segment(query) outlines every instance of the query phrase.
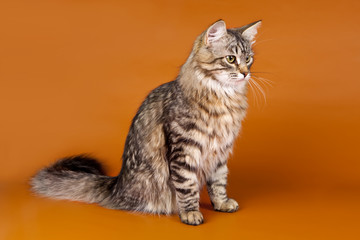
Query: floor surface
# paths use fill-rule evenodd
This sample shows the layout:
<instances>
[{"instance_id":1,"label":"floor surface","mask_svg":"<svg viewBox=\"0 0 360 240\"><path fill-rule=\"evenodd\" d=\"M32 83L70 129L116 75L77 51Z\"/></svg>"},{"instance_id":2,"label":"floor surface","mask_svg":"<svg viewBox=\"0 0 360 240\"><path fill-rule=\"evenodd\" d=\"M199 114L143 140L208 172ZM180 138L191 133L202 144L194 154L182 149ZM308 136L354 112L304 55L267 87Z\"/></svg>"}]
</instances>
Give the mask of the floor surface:
<instances>
[{"instance_id":1,"label":"floor surface","mask_svg":"<svg viewBox=\"0 0 360 240\"><path fill-rule=\"evenodd\" d=\"M206 222L199 226L190 226L180 223L178 216L156 216L105 209L98 206L76 202L52 200L38 197L29 192L28 186L21 184L8 184L0 186L0 239L12 240L27 239L25 240L88 239L192 239L207 237L206 239L328 239L359 239L360 233L360 194L355 195L351 191L315 189L260 189L256 191L248 189L243 189L236 194L231 195L240 202L240 210L235 213L222 213L213 211L205 193L200 207Z\"/></svg>"}]
</instances>

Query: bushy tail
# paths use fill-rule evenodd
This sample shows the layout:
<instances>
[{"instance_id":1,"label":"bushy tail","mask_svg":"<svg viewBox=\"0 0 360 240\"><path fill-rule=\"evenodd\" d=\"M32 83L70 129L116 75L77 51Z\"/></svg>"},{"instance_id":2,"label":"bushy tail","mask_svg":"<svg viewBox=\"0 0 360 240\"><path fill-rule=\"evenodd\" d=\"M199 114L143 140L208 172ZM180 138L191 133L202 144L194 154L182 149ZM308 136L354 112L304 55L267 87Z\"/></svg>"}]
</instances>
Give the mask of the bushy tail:
<instances>
[{"instance_id":1,"label":"bushy tail","mask_svg":"<svg viewBox=\"0 0 360 240\"><path fill-rule=\"evenodd\" d=\"M62 159L51 166L40 170L31 180L32 190L38 194L57 199L65 199L85 202L90 203L100 203L109 197L116 182L117 178L105 176L102 167L98 161L90 157L82 155Z\"/></svg>"}]
</instances>

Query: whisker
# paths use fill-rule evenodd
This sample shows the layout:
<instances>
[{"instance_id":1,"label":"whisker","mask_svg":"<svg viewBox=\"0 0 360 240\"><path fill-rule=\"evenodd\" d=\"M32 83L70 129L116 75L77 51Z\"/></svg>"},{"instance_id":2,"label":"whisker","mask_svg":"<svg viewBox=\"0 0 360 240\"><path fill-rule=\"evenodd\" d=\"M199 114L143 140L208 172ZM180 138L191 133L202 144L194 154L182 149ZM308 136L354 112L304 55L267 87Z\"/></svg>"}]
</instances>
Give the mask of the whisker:
<instances>
[{"instance_id":1,"label":"whisker","mask_svg":"<svg viewBox=\"0 0 360 240\"><path fill-rule=\"evenodd\" d=\"M253 87L251 83L251 81L248 81L250 88L252 91L253 92L254 92ZM254 96L252 93L251 97L252 95L252 99L254 102Z\"/></svg>"},{"instance_id":2,"label":"whisker","mask_svg":"<svg viewBox=\"0 0 360 240\"><path fill-rule=\"evenodd\" d=\"M251 77L257 80L262 81L260 82L268 86L273 87L274 82L270 80L256 76L253 76Z\"/></svg>"},{"instance_id":3,"label":"whisker","mask_svg":"<svg viewBox=\"0 0 360 240\"><path fill-rule=\"evenodd\" d=\"M250 76L258 78L264 80L265 80L269 82L273 82L272 83L274 82L266 78L264 78L256 75L252 75Z\"/></svg>"},{"instance_id":4,"label":"whisker","mask_svg":"<svg viewBox=\"0 0 360 240\"><path fill-rule=\"evenodd\" d=\"M254 83L258 88L259 90L262 94L264 98L265 104L267 103L266 95L264 90L261 86L260 84L259 86L259 82L258 84L255 80Z\"/></svg>"},{"instance_id":5,"label":"whisker","mask_svg":"<svg viewBox=\"0 0 360 240\"><path fill-rule=\"evenodd\" d=\"M257 75L252 74L251 77L253 77L260 80L260 81L264 81L270 84L270 83L273 84L274 84L274 82L266 78L261 77Z\"/></svg>"},{"instance_id":6,"label":"whisker","mask_svg":"<svg viewBox=\"0 0 360 240\"><path fill-rule=\"evenodd\" d=\"M256 106L259 106L258 93L258 92L251 80L251 79L248 80L249 84L253 91L251 92L253 92L253 96L252 96Z\"/></svg>"},{"instance_id":7,"label":"whisker","mask_svg":"<svg viewBox=\"0 0 360 240\"><path fill-rule=\"evenodd\" d=\"M251 71L251 75L253 73L261 73L270 74L274 74L271 72L259 72Z\"/></svg>"},{"instance_id":8,"label":"whisker","mask_svg":"<svg viewBox=\"0 0 360 240\"><path fill-rule=\"evenodd\" d=\"M267 104L266 96L265 92L261 86L253 79L249 79L249 82L253 82L251 83L255 86L254 87L255 92L259 92L259 93L264 99L265 104ZM255 90L256 89L258 90Z\"/></svg>"}]
</instances>

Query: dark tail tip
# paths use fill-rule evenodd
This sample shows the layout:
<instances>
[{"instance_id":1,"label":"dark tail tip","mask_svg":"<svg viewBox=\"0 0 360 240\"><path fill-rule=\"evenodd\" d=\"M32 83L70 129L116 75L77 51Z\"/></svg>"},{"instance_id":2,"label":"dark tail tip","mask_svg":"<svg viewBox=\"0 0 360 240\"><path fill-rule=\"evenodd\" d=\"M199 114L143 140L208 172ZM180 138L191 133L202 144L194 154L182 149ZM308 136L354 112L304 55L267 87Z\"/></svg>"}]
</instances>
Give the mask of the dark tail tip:
<instances>
[{"instance_id":1,"label":"dark tail tip","mask_svg":"<svg viewBox=\"0 0 360 240\"><path fill-rule=\"evenodd\" d=\"M67 157L61 159L47 169L47 171L52 172L71 171L78 172L82 172L100 175L104 175L105 173L103 168L99 162L96 159L84 154L83 155L79 155Z\"/></svg>"}]
</instances>

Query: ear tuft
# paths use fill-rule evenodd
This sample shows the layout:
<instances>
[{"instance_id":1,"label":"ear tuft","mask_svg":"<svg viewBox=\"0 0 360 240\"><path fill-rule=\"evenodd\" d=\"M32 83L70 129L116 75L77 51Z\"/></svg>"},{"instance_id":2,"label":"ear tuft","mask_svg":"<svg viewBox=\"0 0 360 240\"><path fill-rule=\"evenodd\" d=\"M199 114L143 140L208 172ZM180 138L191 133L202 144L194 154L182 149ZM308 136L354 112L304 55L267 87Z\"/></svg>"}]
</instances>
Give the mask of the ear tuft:
<instances>
[{"instance_id":1,"label":"ear tuft","mask_svg":"<svg viewBox=\"0 0 360 240\"><path fill-rule=\"evenodd\" d=\"M206 32L205 41L207 45L211 44L211 43L216 41L226 34L226 25L224 21L223 20L219 20L210 26Z\"/></svg>"},{"instance_id":2,"label":"ear tuft","mask_svg":"<svg viewBox=\"0 0 360 240\"><path fill-rule=\"evenodd\" d=\"M241 35L250 42L254 42L253 41L257 33L257 29L259 28L261 24L261 20L254 22L240 28L239 30L241 31Z\"/></svg>"}]
</instances>

